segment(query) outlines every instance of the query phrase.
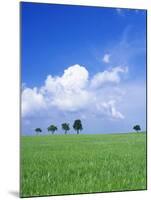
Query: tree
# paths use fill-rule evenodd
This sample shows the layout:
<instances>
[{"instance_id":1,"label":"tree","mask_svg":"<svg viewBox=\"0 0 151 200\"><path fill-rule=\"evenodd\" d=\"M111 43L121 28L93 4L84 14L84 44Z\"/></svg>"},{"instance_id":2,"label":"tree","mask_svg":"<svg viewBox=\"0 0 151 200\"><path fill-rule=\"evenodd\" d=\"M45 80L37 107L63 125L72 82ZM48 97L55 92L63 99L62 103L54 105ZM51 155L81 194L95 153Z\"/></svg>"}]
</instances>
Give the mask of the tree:
<instances>
[{"instance_id":1,"label":"tree","mask_svg":"<svg viewBox=\"0 0 151 200\"><path fill-rule=\"evenodd\" d=\"M38 136L38 133L42 132L41 128L36 128L35 131L37 134Z\"/></svg>"},{"instance_id":2,"label":"tree","mask_svg":"<svg viewBox=\"0 0 151 200\"><path fill-rule=\"evenodd\" d=\"M140 125L136 125L132 128L136 131L137 131L137 132L141 130L141 129Z\"/></svg>"},{"instance_id":3,"label":"tree","mask_svg":"<svg viewBox=\"0 0 151 200\"><path fill-rule=\"evenodd\" d=\"M58 128L54 125L50 125L47 129L49 133L50 130L52 133L53 135L54 133L57 129Z\"/></svg>"},{"instance_id":4,"label":"tree","mask_svg":"<svg viewBox=\"0 0 151 200\"><path fill-rule=\"evenodd\" d=\"M78 119L74 121L73 127L77 132L78 135L79 133L79 131L83 130L82 124L80 119Z\"/></svg>"},{"instance_id":5,"label":"tree","mask_svg":"<svg viewBox=\"0 0 151 200\"><path fill-rule=\"evenodd\" d=\"M69 124L65 123L62 124L62 128L65 132L66 135L67 131L71 130L70 129Z\"/></svg>"}]
</instances>

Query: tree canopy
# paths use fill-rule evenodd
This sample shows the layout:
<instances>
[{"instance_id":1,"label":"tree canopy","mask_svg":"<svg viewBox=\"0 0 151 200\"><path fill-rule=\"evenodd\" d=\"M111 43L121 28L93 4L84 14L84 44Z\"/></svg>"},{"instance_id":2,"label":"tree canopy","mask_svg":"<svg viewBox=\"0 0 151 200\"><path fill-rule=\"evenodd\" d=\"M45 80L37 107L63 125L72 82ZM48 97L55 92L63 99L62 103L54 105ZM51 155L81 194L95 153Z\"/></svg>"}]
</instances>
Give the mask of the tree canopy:
<instances>
[{"instance_id":1,"label":"tree canopy","mask_svg":"<svg viewBox=\"0 0 151 200\"><path fill-rule=\"evenodd\" d=\"M42 130L41 128L40 128L36 128L35 131L37 134L43 131Z\"/></svg>"},{"instance_id":2,"label":"tree canopy","mask_svg":"<svg viewBox=\"0 0 151 200\"><path fill-rule=\"evenodd\" d=\"M63 123L62 125L62 129L65 131L65 135L67 132L68 130L69 132L70 128L68 123Z\"/></svg>"},{"instance_id":3,"label":"tree canopy","mask_svg":"<svg viewBox=\"0 0 151 200\"><path fill-rule=\"evenodd\" d=\"M80 119L78 119L74 121L73 127L77 132L78 135L79 133L79 131L83 130L82 123Z\"/></svg>"},{"instance_id":4,"label":"tree canopy","mask_svg":"<svg viewBox=\"0 0 151 200\"><path fill-rule=\"evenodd\" d=\"M53 125L51 125L47 128L48 132L50 132L48 131L52 132L53 135L55 131L57 131L58 127L57 129L57 126Z\"/></svg>"},{"instance_id":5,"label":"tree canopy","mask_svg":"<svg viewBox=\"0 0 151 200\"><path fill-rule=\"evenodd\" d=\"M141 130L141 129L140 125L136 125L132 128L137 132Z\"/></svg>"}]
</instances>

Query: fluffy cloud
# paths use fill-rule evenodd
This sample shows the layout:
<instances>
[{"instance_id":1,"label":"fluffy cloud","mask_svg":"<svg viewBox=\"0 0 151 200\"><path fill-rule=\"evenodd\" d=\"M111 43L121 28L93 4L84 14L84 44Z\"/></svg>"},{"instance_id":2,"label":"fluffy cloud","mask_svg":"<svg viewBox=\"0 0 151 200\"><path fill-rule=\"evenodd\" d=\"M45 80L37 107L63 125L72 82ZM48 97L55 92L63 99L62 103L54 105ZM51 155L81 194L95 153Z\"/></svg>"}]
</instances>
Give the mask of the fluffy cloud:
<instances>
[{"instance_id":1,"label":"fluffy cloud","mask_svg":"<svg viewBox=\"0 0 151 200\"><path fill-rule=\"evenodd\" d=\"M61 110L68 111L78 111L76 110L81 109L85 106L87 106L90 96L90 95L86 88L87 88L88 82L88 72L85 67L78 65L74 65L64 70L64 74L60 77L53 77L50 75L46 78L45 85L41 88L41 92L49 101L48 105L49 104L50 106L54 106Z\"/></svg>"},{"instance_id":2,"label":"fluffy cloud","mask_svg":"<svg viewBox=\"0 0 151 200\"><path fill-rule=\"evenodd\" d=\"M46 113L55 111L55 109L60 112L69 113L81 113L81 116L88 115L97 115L110 118L117 119L123 119L124 117L117 109L117 105L119 101L119 96L121 96L121 93L117 92L117 84L120 83L122 74L127 72L127 68L119 66L96 74L90 79L89 74L86 68L77 64L67 68L64 72L62 76L53 77L50 75L48 75L43 86L39 88L30 88L24 87L22 93L22 116L25 117L33 115L42 112Z\"/></svg>"},{"instance_id":3,"label":"fluffy cloud","mask_svg":"<svg viewBox=\"0 0 151 200\"><path fill-rule=\"evenodd\" d=\"M105 63L109 63L110 61L110 54L105 54L103 57L102 61Z\"/></svg>"},{"instance_id":4,"label":"fluffy cloud","mask_svg":"<svg viewBox=\"0 0 151 200\"><path fill-rule=\"evenodd\" d=\"M32 89L30 88L24 88L22 92L22 115L23 117L29 114L30 112L30 114L34 114L36 111L40 111L42 109L46 108L46 105L44 97L41 93L39 93L37 88L36 87Z\"/></svg>"},{"instance_id":5,"label":"fluffy cloud","mask_svg":"<svg viewBox=\"0 0 151 200\"><path fill-rule=\"evenodd\" d=\"M120 74L121 73L126 73L128 70L128 68L126 67L117 66L119 67L112 68L112 69L107 71L106 69L106 71L97 73L92 79L91 82L91 86L94 88L100 87L104 84L113 83L119 83L121 79Z\"/></svg>"},{"instance_id":6,"label":"fluffy cloud","mask_svg":"<svg viewBox=\"0 0 151 200\"><path fill-rule=\"evenodd\" d=\"M45 89L48 91L53 93L57 91L56 90L60 89L64 89L70 91L75 91L75 92L80 90L81 89L85 87L88 81L88 71L84 68L86 67L81 66L76 64L76 65L70 67L65 70L64 69L64 74L60 77L55 77L53 78L50 74L47 78L45 82Z\"/></svg>"}]
</instances>

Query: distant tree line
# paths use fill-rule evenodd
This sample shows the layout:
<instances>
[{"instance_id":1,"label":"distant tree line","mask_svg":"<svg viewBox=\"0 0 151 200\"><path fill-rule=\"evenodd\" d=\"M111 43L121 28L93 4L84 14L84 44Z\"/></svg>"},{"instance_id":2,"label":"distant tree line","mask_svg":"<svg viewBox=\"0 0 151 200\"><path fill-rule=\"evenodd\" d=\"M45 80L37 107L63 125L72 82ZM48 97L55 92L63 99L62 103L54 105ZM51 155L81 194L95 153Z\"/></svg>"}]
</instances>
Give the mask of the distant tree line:
<instances>
[{"instance_id":1,"label":"distant tree line","mask_svg":"<svg viewBox=\"0 0 151 200\"><path fill-rule=\"evenodd\" d=\"M73 128L77 133L78 135L79 133L79 132L83 130L83 128L82 123L80 119L76 119L78 120L75 120L73 124ZM66 135L67 133L70 129L70 127L69 123L63 123L61 124L62 130L63 130ZM53 125L50 125L47 129L49 133L50 131L53 135L58 129L57 126ZM134 129L137 133L142 130L141 129L140 125L136 124L138 125L133 126L133 131ZM35 131L37 134L41 133L42 131L42 129L40 128L36 128Z\"/></svg>"},{"instance_id":2,"label":"distant tree line","mask_svg":"<svg viewBox=\"0 0 151 200\"><path fill-rule=\"evenodd\" d=\"M73 128L77 133L78 135L79 133L79 132L83 130L83 128L82 123L80 119L76 119L78 120L75 120L73 124ZM61 124L62 130L63 130L66 135L67 133L70 129L70 127L69 123L63 123ZM57 126L53 125L50 125L47 129L49 133L50 131L53 135L58 129ZM36 134L38 134L42 132L42 129L40 128L36 128L35 130Z\"/></svg>"}]
</instances>

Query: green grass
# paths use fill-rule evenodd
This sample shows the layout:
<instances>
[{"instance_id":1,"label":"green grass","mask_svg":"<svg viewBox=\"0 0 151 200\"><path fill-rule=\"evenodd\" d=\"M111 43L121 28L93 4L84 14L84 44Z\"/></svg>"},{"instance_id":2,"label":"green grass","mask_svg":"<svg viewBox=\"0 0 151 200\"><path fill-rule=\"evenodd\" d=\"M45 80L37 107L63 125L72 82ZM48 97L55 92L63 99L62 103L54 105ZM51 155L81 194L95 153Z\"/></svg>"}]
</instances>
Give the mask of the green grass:
<instances>
[{"instance_id":1,"label":"green grass","mask_svg":"<svg viewBox=\"0 0 151 200\"><path fill-rule=\"evenodd\" d=\"M67 135L33 136L21 136L21 197L36 196L53 195L98 192L116 191L131 190L137 190L146 189L146 133L129 133L127 134L111 134L89 135Z\"/></svg>"}]
</instances>

